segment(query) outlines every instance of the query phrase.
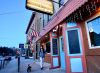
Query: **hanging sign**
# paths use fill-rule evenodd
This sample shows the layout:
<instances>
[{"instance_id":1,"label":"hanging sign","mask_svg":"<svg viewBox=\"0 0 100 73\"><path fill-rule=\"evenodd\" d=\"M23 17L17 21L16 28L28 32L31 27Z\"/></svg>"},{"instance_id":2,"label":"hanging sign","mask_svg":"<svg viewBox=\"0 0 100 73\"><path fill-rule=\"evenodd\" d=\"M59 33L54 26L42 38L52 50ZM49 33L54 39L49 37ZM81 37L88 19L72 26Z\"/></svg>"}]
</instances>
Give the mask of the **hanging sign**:
<instances>
[{"instance_id":1,"label":"hanging sign","mask_svg":"<svg viewBox=\"0 0 100 73\"><path fill-rule=\"evenodd\" d=\"M26 8L29 9L40 12L49 14L53 14L53 5L52 1L46 0L26 0Z\"/></svg>"}]
</instances>

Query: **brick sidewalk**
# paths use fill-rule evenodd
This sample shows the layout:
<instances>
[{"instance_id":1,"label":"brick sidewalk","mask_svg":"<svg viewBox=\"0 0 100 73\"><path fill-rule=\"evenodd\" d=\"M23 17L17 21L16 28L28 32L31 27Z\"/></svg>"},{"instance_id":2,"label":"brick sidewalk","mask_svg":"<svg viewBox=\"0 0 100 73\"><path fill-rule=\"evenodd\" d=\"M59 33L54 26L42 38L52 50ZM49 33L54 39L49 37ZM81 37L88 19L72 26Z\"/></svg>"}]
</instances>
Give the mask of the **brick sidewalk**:
<instances>
[{"instance_id":1,"label":"brick sidewalk","mask_svg":"<svg viewBox=\"0 0 100 73\"><path fill-rule=\"evenodd\" d=\"M27 68L27 65L30 64L31 64L32 68L32 72L29 73L64 73L66 72L60 69L48 69L50 68L50 64L46 63L44 63L44 68L42 71L40 68L39 61L38 60L34 61L33 59L24 59L22 56L21 58L20 61L21 59L20 64L20 72L19 73L28 73L26 72ZM0 73L18 73L18 65L17 59L13 59L13 60L9 62L7 66L1 70L0 69Z\"/></svg>"}]
</instances>

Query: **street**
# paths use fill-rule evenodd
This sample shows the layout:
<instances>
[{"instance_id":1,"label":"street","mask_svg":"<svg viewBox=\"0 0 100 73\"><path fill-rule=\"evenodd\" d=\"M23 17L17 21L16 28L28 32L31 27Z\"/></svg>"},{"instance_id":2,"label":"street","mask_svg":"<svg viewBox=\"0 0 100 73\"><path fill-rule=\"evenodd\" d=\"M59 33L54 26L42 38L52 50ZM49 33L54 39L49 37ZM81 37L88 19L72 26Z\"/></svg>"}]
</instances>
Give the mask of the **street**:
<instances>
[{"instance_id":1,"label":"street","mask_svg":"<svg viewBox=\"0 0 100 73\"><path fill-rule=\"evenodd\" d=\"M50 69L49 70L50 66L48 63L44 63L44 68L42 71L40 68L39 61L38 60L34 61L33 59L26 59L23 57L21 57L20 60L20 72L19 73L27 73L27 66L29 63L32 67L32 71L29 73L65 73L65 71L60 69ZM17 63L18 60L13 57L13 58L5 67L0 70L0 73L18 73L18 62Z\"/></svg>"}]
</instances>

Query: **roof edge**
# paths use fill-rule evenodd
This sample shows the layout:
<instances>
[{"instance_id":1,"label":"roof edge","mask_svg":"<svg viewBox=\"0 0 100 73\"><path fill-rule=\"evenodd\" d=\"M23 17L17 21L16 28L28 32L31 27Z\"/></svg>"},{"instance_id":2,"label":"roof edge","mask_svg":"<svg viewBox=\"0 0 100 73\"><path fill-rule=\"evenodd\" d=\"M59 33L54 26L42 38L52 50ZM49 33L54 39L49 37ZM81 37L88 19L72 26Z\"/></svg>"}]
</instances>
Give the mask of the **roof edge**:
<instances>
[{"instance_id":1,"label":"roof edge","mask_svg":"<svg viewBox=\"0 0 100 73\"><path fill-rule=\"evenodd\" d=\"M31 25L32 21L33 21L35 16L35 12L33 12L31 16L30 20L25 33L27 34Z\"/></svg>"}]
</instances>

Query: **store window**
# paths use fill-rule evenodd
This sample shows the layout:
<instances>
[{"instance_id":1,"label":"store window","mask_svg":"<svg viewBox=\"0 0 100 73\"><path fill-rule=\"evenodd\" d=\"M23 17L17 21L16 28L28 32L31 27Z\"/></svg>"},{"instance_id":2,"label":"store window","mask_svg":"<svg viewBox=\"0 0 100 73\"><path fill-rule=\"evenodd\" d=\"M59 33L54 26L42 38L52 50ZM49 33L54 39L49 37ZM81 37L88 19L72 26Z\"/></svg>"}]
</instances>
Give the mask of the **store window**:
<instances>
[{"instance_id":1,"label":"store window","mask_svg":"<svg viewBox=\"0 0 100 73\"><path fill-rule=\"evenodd\" d=\"M52 41L52 47L53 55L58 55L58 39L57 38L53 38Z\"/></svg>"},{"instance_id":2,"label":"store window","mask_svg":"<svg viewBox=\"0 0 100 73\"><path fill-rule=\"evenodd\" d=\"M68 40L69 46L68 44L69 48L69 54L80 54L81 52L80 44L79 40L78 31L76 30L71 30L69 31L68 32ZM73 38L73 36L74 36L74 37Z\"/></svg>"},{"instance_id":3,"label":"store window","mask_svg":"<svg viewBox=\"0 0 100 73\"><path fill-rule=\"evenodd\" d=\"M46 45L46 52L49 53L50 53L50 42L47 42Z\"/></svg>"},{"instance_id":4,"label":"store window","mask_svg":"<svg viewBox=\"0 0 100 73\"><path fill-rule=\"evenodd\" d=\"M100 49L100 16L97 17L87 22L87 28L88 34L89 44L91 48L95 47L99 47Z\"/></svg>"}]
</instances>

